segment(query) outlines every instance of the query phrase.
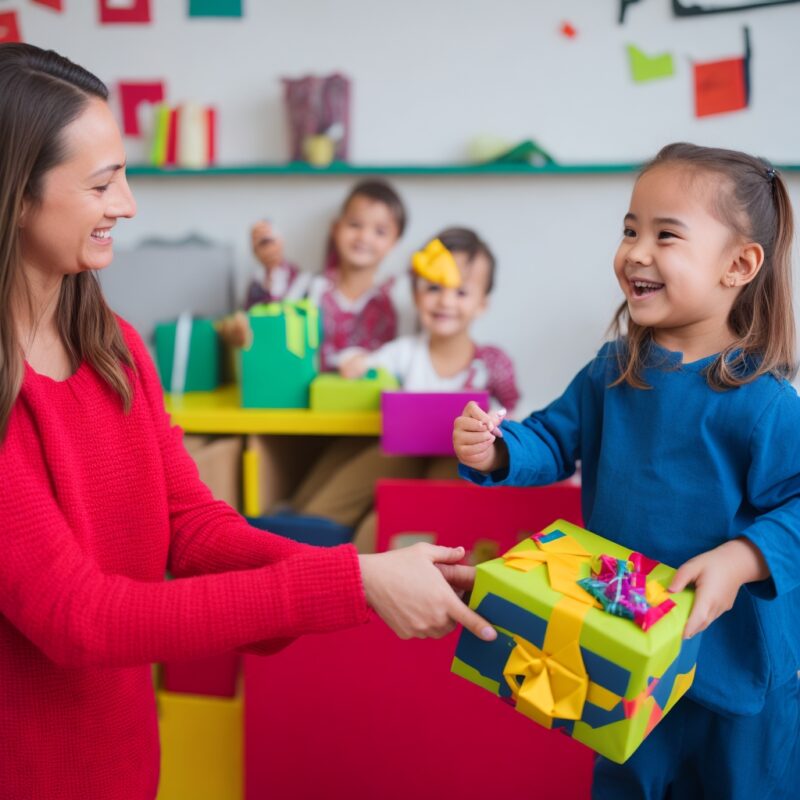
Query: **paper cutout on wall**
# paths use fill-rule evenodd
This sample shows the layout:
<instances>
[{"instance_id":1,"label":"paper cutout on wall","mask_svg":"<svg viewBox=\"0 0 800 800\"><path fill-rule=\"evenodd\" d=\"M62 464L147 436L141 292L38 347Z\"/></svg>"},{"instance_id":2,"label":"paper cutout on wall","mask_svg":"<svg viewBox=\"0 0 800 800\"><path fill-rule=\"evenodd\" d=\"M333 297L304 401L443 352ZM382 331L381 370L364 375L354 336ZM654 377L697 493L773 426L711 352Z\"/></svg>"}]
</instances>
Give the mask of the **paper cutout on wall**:
<instances>
[{"instance_id":1,"label":"paper cutout on wall","mask_svg":"<svg viewBox=\"0 0 800 800\"><path fill-rule=\"evenodd\" d=\"M632 45L627 45L631 75L635 82L645 82L667 77L671 77L674 73L674 67L672 55L668 53L650 56Z\"/></svg>"},{"instance_id":2,"label":"paper cutout on wall","mask_svg":"<svg viewBox=\"0 0 800 800\"><path fill-rule=\"evenodd\" d=\"M189 17L242 17L242 0L189 0Z\"/></svg>"},{"instance_id":3,"label":"paper cutout on wall","mask_svg":"<svg viewBox=\"0 0 800 800\"><path fill-rule=\"evenodd\" d=\"M641 0L620 0L619 13L619 18L618 20L619 24L623 24L625 20L625 16L628 6L633 5Z\"/></svg>"},{"instance_id":4,"label":"paper cutout on wall","mask_svg":"<svg viewBox=\"0 0 800 800\"><path fill-rule=\"evenodd\" d=\"M33 3L47 7L59 12L63 12L63 0L32 0Z\"/></svg>"},{"instance_id":5,"label":"paper cutout on wall","mask_svg":"<svg viewBox=\"0 0 800 800\"><path fill-rule=\"evenodd\" d=\"M20 42L21 40L16 11L14 11L0 13L0 43L5 42Z\"/></svg>"},{"instance_id":6,"label":"paper cutout on wall","mask_svg":"<svg viewBox=\"0 0 800 800\"><path fill-rule=\"evenodd\" d=\"M570 23L565 21L561 25L559 29L560 33L565 37L570 39L574 39L577 35L577 29Z\"/></svg>"},{"instance_id":7,"label":"paper cutout on wall","mask_svg":"<svg viewBox=\"0 0 800 800\"><path fill-rule=\"evenodd\" d=\"M139 82L121 82L118 85L122 114L123 134L133 136L140 136L142 132L139 122L139 106L143 103L157 104L163 101L165 96L163 81Z\"/></svg>"},{"instance_id":8,"label":"paper cutout on wall","mask_svg":"<svg viewBox=\"0 0 800 800\"><path fill-rule=\"evenodd\" d=\"M695 115L700 117L740 110L748 106L750 98L750 65L751 53L749 28L744 27L745 44L743 57L704 63L694 65L695 93Z\"/></svg>"},{"instance_id":9,"label":"paper cutout on wall","mask_svg":"<svg viewBox=\"0 0 800 800\"><path fill-rule=\"evenodd\" d=\"M98 0L99 6L99 20L101 24L136 23L147 23L151 22L150 0Z\"/></svg>"},{"instance_id":10,"label":"paper cutout on wall","mask_svg":"<svg viewBox=\"0 0 800 800\"><path fill-rule=\"evenodd\" d=\"M740 2L733 0L709 0L699 3L694 0L672 0L673 14L679 17L687 17L720 13L736 12L800 2L800 0L744 0ZM628 0L628 2L635 2L638 0ZM624 6L627 0L622 0Z\"/></svg>"}]
</instances>

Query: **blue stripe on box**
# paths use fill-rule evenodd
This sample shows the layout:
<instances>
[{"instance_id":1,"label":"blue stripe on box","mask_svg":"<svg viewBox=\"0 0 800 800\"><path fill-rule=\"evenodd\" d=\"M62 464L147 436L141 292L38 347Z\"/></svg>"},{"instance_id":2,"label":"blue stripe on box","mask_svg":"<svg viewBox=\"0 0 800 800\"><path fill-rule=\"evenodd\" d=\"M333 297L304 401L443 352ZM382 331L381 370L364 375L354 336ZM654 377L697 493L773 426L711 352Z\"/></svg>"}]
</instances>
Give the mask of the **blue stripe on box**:
<instances>
[{"instance_id":1,"label":"blue stripe on box","mask_svg":"<svg viewBox=\"0 0 800 800\"><path fill-rule=\"evenodd\" d=\"M690 672L697 659L700 644L701 636L697 635L691 639L684 640L679 654L661 677L658 684L653 693L654 698L659 707L663 709L669 699L676 679L678 675Z\"/></svg>"},{"instance_id":2,"label":"blue stripe on box","mask_svg":"<svg viewBox=\"0 0 800 800\"><path fill-rule=\"evenodd\" d=\"M476 610L481 615L494 625L498 625L525 639L540 648L543 646L548 621L499 596L489 593L481 601Z\"/></svg>"},{"instance_id":3,"label":"blue stripe on box","mask_svg":"<svg viewBox=\"0 0 800 800\"><path fill-rule=\"evenodd\" d=\"M500 696L510 696L511 693L503 675L503 669L515 645L513 639L509 636L500 632L494 641L488 642L480 639L467 630L463 629L457 645L455 656L459 659L473 668L483 676L500 684Z\"/></svg>"},{"instance_id":4,"label":"blue stripe on box","mask_svg":"<svg viewBox=\"0 0 800 800\"><path fill-rule=\"evenodd\" d=\"M630 679L630 671L622 667L606 658L586 649L581 646L581 654L590 680L617 695L624 696L627 690Z\"/></svg>"},{"instance_id":5,"label":"blue stripe on box","mask_svg":"<svg viewBox=\"0 0 800 800\"><path fill-rule=\"evenodd\" d=\"M548 543L559 539L567 535L559 530L555 530L545 535L538 538L539 542L544 543Z\"/></svg>"}]
</instances>

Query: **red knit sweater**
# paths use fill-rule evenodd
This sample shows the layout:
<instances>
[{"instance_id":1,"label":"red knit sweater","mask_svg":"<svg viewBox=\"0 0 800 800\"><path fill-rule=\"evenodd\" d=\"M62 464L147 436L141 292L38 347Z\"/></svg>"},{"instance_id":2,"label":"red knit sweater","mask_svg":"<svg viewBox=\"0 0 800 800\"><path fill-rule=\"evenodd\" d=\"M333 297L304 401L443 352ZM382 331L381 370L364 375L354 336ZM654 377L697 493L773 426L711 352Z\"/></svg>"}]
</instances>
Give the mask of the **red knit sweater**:
<instances>
[{"instance_id":1,"label":"red knit sweater","mask_svg":"<svg viewBox=\"0 0 800 800\"><path fill-rule=\"evenodd\" d=\"M288 637L343 628L368 619L355 550L350 546L318 550L252 529L229 507L213 500L183 448L179 429L170 427L153 365L140 339L128 324L120 323L137 366L132 412L123 415L120 400L86 363L62 383L37 374L28 366L0 454L0 795L4 798L109 798L115 800L151 798L156 795L159 761L156 714L149 662L206 655L266 640L260 650L275 649ZM177 580L164 581L167 568Z\"/></svg>"}]
</instances>

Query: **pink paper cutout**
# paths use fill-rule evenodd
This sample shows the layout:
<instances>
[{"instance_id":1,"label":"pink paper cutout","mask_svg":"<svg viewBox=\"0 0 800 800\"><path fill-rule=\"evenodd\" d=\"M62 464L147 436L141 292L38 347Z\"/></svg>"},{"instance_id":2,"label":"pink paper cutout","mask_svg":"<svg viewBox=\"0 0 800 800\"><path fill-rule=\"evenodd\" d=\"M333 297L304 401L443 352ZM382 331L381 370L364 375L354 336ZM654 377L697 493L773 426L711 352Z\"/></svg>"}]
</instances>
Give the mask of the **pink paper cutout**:
<instances>
[{"instance_id":1,"label":"pink paper cutout","mask_svg":"<svg viewBox=\"0 0 800 800\"><path fill-rule=\"evenodd\" d=\"M120 0L99 0L99 20L101 24L134 23L147 23L151 22L150 0L128 0L124 2Z\"/></svg>"},{"instance_id":2,"label":"pink paper cutout","mask_svg":"<svg viewBox=\"0 0 800 800\"><path fill-rule=\"evenodd\" d=\"M149 103L154 104L163 102L165 94L163 81L141 82L125 82L121 81L118 85L122 111L123 131L124 135L141 136L138 115L138 107L143 103Z\"/></svg>"},{"instance_id":3,"label":"pink paper cutout","mask_svg":"<svg viewBox=\"0 0 800 800\"><path fill-rule=\"evenodd\" d=\"M21 40L17 16L15 11L0 13L0 42L20 42Z\"/></svg>"}]
</instances>

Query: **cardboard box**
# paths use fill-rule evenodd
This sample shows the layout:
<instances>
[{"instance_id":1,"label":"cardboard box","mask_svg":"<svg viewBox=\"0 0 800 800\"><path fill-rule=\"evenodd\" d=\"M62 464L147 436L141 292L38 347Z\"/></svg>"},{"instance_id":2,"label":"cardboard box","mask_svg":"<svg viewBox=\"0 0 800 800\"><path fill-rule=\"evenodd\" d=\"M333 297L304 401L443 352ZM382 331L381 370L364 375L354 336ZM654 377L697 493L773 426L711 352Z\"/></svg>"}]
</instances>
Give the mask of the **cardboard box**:
<instances>
[{"instance_id":1,"label":"cardboard box","mask_svg":"<svg viewBox=\"0 0 800 800\"><path fill-rule=\"evenodd\" d=\"M631 551L560 519L534 538L523 540L503 557L479 565L470 604L496 627L499 636L493 643L482 642L467 631L462 631L452 668L454 672L497 695L527 717L548 728L558 728L615 762L623 763L692 684L701 635L685 641L681 636L693 602L691 589L669 596L675 606L645 630L629 619L607 613L576 581L589 576L592 557L606 554L623 562L633 557ZM676 570L651 561L646 583L655 598L670 582Z\"/></svg>"}]
</instances>

